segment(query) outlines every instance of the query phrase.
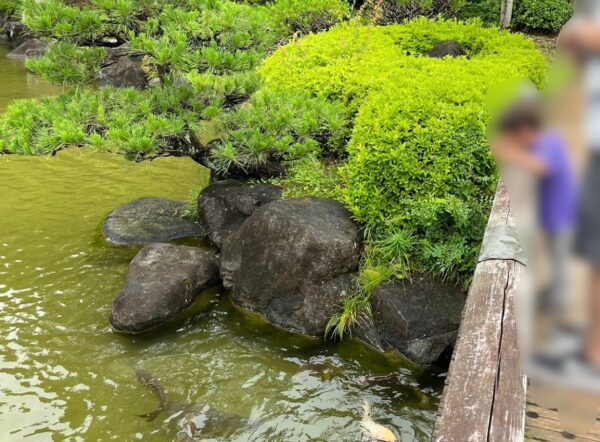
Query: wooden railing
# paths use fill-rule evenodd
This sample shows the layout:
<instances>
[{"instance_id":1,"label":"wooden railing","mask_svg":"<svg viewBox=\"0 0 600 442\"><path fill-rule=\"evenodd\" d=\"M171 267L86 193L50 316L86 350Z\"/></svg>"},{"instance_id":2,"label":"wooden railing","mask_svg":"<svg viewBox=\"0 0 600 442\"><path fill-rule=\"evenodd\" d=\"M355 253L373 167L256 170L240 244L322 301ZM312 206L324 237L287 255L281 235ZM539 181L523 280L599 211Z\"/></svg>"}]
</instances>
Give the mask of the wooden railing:
<instances>
[{"instance_id":1,"label":"wooden railing","mask_svg":"<svg viewBox=\"0 0 600 442\"><path fill-rule=\"evenodd\" d=\"M458 337L449 369L432 440L437 441L465 442L488 441L503 442L522 441L524 437L526 390L526 380L521 370L519 355L513 300L517 281L524 268L523 264L509 253L502 253L502 244L514 243L517 237L509 232L516 230L506 187L501 183L497 191L482 246L482 254L476 268L464 310ZM495 247L491 242L497 243L501 247Z\"/></svg>"}]
</instances>

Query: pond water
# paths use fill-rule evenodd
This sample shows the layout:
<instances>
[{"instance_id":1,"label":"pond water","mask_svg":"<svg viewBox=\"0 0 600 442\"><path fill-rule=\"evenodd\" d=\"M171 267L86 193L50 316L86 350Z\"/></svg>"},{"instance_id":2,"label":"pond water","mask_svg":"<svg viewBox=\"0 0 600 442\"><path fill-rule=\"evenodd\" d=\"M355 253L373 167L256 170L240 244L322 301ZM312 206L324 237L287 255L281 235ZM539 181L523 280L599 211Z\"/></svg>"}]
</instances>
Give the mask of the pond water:
<instances>
[{"instance_id":1,"label":"pond water","mask_svg":"<svg viewBox=\"0 0 600 442\"><path fill-rule=\"evenodd\" d=\"M361 441L360 424L364 399L371 403L375 420L395 430L404 441L429 439L443 383L443 372L417 370L399 356L383 355L348 339L337 346L287 333L233 307L225 293L218 289L202 295L186 317L147 336L124 336L113 333L108 324L112 301L122 287L128 263L138 249L110 247L100 233L103 219L112 208L139 197L156 196L183 200L209 180L205 169L186 158L162 158L151 162L133 163L114 156L71 149L52 158L0 156L0 392L0 441L106 441L172 441L181 436L178 421L183 417L173 408L150 421L138 416L158 408L157 396L136 380L135 371L140 368L158 378L169 399L197 405L195 419L202 419L203 403L223 412L252 418L252 424L228 429L227 436L212 433L210 440L261 441ZM5 102L6 90L19 83L0 81L0 106ZM6 60L0 56L0 73L6 72ZM11 90L12 97L19 97L18 91ZM35 94L27 89L22 95Z\"/></svg>"},{"instance_id":2,"label":"pond water","mask_svg":"<svg viewBox=\"0 0 600 442\"><path fill-rule=\"evenodd\" d=\"M31 98L60 93L64 87L53 85L43 80L38 76L31 73L25 68L23 62L18 60L10 60L6 58L6 54L11 51L8 47L0 43L0 112L4 111L9 103L15 99L22 98Z\"/></svg>"}]
</instances>

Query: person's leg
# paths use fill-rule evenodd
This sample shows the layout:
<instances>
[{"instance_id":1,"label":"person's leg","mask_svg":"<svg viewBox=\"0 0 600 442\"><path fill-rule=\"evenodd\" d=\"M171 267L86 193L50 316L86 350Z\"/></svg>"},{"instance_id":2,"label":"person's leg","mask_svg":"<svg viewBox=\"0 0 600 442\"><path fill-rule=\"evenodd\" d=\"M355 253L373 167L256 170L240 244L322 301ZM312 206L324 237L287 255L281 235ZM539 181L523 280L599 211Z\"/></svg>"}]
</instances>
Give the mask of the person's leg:
<instances>
[{"instance_id":1,"label":"person's leg","mask_svg":"<svg viewBox=\"0 0 600 442\"><path fill-rule=\"evenodd\" d=\"M561 323L565 314L569 306L569 289L572 255L572 231L555 232L548 235L548 246L550 254L551 263L552 279L551 284L547 292L547 297L542 308L552 315L554 320Z\"/></svg>"},{"instance_id":2,"label":"person's leg","mask_svg":"<svg viewBox=\"0 0 600 442\"><path fill-rule=\"evenodd\" d=\"M590 313L589 330L587 338L585 351L588 361L600 367L600 267L596 267L593 271L590 290Z\"/></svg>"}]
</instances>

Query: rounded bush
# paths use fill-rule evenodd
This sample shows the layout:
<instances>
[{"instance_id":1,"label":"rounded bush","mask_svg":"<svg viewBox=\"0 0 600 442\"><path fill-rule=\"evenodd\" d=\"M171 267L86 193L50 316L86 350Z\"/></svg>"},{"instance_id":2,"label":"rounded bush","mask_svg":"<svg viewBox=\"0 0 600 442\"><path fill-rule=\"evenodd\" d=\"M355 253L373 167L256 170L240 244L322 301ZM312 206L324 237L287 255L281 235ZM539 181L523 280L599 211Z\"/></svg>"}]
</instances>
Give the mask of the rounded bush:
<instances>
[{"instance_id":1,"label":"rounded bush","mask_svg":"<svg viewBox=\"0 0 600 442\"><path fill-rule=\"evenodd\" d=\"M513 23L514 28L531 32L554 33L558 33L564 24L569 20L573 13L573 8L570 0L520 0L517 6Z\"/></svg>"},{"instance_id":2,"label":"rounded bush","mask_svg":"<svg viewBox=\"0 0 600 442\"><path fill-rule=\"evenodd\" d=\"M543 82L546 68L545 59L532 42L519 36L483 27L480 22L434 21L419 19L403 25L380 27L347 24L338 26L326 33L311 36L283 47L265 61L262 70L268 87L308 90L315 95L342 102L355 115L352 135L347 148L348 160L340 167L341 198L359 221L365 223L373 243L386 244L389 238L401 238L398 255L413 269L425 270L441 276L461 279L471 274L497 180L494 163L489 151L486 134L488 93L511 78L529 78L540 86ZM454 39L464 47L468 56L440 59L425 56L437 43ZM384 254L384 265L398 259Z\"/></svg>"}]
</instances>

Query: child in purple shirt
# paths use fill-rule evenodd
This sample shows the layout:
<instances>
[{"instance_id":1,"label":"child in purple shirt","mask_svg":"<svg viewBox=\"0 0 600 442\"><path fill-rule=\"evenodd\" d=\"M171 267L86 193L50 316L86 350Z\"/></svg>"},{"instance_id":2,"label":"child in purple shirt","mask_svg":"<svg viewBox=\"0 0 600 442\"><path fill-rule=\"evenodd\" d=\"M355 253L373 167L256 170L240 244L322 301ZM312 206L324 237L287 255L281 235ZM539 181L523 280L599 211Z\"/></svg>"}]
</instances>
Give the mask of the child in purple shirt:
<instances>
[{"instance_id":1,"label":"child in purple shirt","mask_svg":"<svg viewBox=\"0 0 600 442\"><path fill-rule=\"evenodd\" d=\"M495 154L500 162L521 168L535 177L537 182L537 217L540 229L545 236L552 268L552 281L540 300L540 309L545 312L560 315L565 312L568 302L567 293L570 262L572 254L571 247L573 232L576 224L578 199L578 190L573 165L565 142L559 134L543 129L537 102L533 99L519 102L506 111L498 122L499 136L493 147Z\"/></svg>"}]
</instances>

